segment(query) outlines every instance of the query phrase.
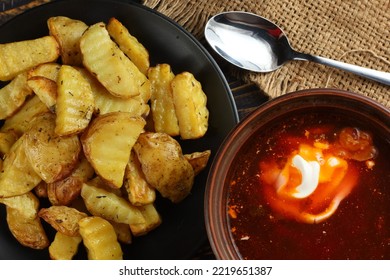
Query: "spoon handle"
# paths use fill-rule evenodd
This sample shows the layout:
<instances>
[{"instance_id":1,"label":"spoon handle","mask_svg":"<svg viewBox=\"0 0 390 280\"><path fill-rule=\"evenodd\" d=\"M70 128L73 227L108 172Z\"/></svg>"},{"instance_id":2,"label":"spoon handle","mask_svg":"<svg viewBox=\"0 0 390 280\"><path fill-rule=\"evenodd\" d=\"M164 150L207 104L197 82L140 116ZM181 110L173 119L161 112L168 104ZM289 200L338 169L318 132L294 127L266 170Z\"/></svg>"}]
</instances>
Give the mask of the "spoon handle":
<instances>
[{"instance_id":1,"label":"spoon handle","mask_svg":"<svg viewBox=\"0 0 390 280\"><path fill-rule=\"evenodd\" d=\"M331 59L313 55L298 53L294 59L297 60L305 60L315 62L332 67L350 72L360 76L368 78L387 85L390 85L390 73L371 69L363 67L342 62Z\"/></svg>"}]
</instances>

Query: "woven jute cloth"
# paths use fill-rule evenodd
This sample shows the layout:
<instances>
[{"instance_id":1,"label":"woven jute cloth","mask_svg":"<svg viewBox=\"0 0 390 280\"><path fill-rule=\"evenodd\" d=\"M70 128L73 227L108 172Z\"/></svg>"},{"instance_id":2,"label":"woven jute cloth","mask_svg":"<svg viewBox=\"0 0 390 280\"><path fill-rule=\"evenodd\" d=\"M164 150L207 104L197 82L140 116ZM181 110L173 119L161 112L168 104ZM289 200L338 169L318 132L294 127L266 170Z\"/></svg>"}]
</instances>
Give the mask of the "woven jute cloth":
<instances>
[{"instance_id":1,"label":"woven jute cloth","mask_svg":"<svg viewBox=\"0 0 390 280\"><path fill-rule=\"evenodd\" d=\"M267 18L274 22L284 30L293 48L298 51L321 56L381 71L390 72L390 0L262 0L244 1L234 0L227 1L209 0L144 0L143 4L162 13L176 21L201 41L204 37L204 28L207 21L210 17L220 12L233 10L251 12ZM252 82L272 98L293 91L311 88L337 88L351 91L368 96L390 108L390 87L340 70L306 61L292 61L272 73L256 73L239 70L235 67L229 67L230 73L248 82Z\"/></svg>"}]
</instances>

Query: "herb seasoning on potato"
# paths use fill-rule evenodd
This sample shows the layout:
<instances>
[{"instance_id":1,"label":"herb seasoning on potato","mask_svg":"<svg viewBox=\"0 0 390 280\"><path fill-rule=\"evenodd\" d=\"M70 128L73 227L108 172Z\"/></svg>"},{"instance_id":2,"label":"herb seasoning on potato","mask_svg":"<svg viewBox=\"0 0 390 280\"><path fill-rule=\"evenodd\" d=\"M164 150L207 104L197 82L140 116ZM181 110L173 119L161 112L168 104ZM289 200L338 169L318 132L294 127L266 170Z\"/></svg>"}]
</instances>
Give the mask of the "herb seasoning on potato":
<instances>
[{"instance_id":1,"label":"herb seasoning on potato","mask_svg":"<svg viewBox=\"0 0 390 280\"><path fill-rule=\"evenodd\" d=\"M168 63L151 66L148 51L117 18L111 18L107 23L99 22L89 26L81 20L60 16L47 19L48 35L37 39L4 44L0 44L0 80L10 82L0 90L0 165L0 202L6 206L8 227L11 233L21 245L36 249L47 249L50 259L73 259L81 246L85 246L89 259L123 259L122 246L131 246L132 239L149 233L165 221L159 210L155 199L166 199L170 203L179 203L191 194L195 176L206 167L210 156L210 150L194 151L190 154L183 154L178 138L182 141L189 139L195 140L204 136L208 127L207 99L200 84L190 72L174 74ZM54 231L55 235L47 235L42 223L46 223Z\"/></svg>"}]
</instances>

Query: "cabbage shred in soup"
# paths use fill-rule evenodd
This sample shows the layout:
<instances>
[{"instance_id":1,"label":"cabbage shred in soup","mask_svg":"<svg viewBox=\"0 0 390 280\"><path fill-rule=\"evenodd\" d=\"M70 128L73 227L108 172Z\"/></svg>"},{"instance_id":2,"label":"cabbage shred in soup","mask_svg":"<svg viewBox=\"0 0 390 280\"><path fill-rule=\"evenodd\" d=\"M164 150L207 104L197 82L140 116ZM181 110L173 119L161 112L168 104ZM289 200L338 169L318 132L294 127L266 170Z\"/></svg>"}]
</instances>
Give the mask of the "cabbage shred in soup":
<instances>
[{"instance_id":1,"label":"cabbage shred in soup","mask_svg":"<svg viewBox=\"0 0 390 280\"><path fill-rule=\"evenodd\" d=\"M290 118L277 121L274 126L255 135L251 139L252 143L245 145L240 152L230 179L228 206L228 218L233 238L237 249L243 258L248 259L390 259L390 184L390 141L378 133L374 127L366 126L357 119L327 111L295 114Z\"/></svg>"}]
</instances>

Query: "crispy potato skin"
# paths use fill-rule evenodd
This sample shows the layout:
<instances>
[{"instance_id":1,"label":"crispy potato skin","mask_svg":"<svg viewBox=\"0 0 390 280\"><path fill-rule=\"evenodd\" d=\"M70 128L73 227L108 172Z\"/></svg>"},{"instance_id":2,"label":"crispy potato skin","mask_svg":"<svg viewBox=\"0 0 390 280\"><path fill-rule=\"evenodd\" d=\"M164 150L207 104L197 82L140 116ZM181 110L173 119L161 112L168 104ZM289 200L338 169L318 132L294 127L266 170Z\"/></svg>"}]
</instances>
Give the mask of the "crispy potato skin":
<instances>
[{"instance_id":1,"label":"crispy potato skin","mask_svg":"<svg viewBox=\"0 0 390 280\"><path fill-rule=\"evenodd\" d=\"M46 113L36 117L33 121L30 129L26 133L26 140L24 144L26 151L27 158L35 171L46 183L51 183L64 178L69 175L78 163L79 156L81 149L81 145L77 136L61 137L55 133L55 115L50 113Z\"/></svg>"},{"instance_id":2,"label":"crispy potato skin","mask_svg":"<svg viewBox=\"0 0 390 280\"><path fill-rule=\"evenodd\" d=\"M129 200L133 205L138 206L146 205L154 202L156 198L156 192L154 188L150 186L145 177L142 171L141 165L134 151L132 151L129 162L128 163L126 169L125 177L125 181L124 185L128 195Z\"/></svg>"},{"instance_id":3,"label":"crispy potato skin","mask_svg":"<svg viewBox=\"0 0 390 280\"><path fill-rule=\"evenodd\" d=\"M11 116L20 109L20 108L24 103L27 97L33 93L31 89L27 84L27 72L23 72L18 75L9 83L7 85L0 89L0 120Z\"/></svg>"},{"instance_id":4,"label":"crispy potato skin","mask_svg":"<svg viewBox=\"0 0 390 280\"><path fill-rule=\"evenodd\" d=\"M31 192L25 194L8 198L4 198L0 200L0 203L4 203L6 206L7 217L6 217L9 229L14 237L24 246L36 249L43 249L49 246L49 241L38 216L39 201L35 195Z\"/></svg>"},{"instance_id":5,"label":"crispy potato skin","mask_svg":"<svg viewBox=\"0 0 390 280\"><path fill-rule=\"evenodd\" d=\"M137 143L134 145L134 149L141 164L144 175L149 184L159 191L163 197L169 198L172 202L177 203L183 200L191 191L194 180L194 171L191 165L184 157L179 143L173 138L167 134L163 133L155 133L145 132L139 136Z\"/></svg>"},{"instance_id":6,"label":"crispy potato skin","mask_svg":"<svg viewBox=\"0 0 390 280\"><path fill-rule=\"evenodd\" d=\"M18 139L10 149L9 153L7 153L3 163L1 164L3 165L2 172L0 172L0 197L9 197L21 195L31 191L34 187L40 183L41 178L35 171L32 166L28 161L25 148L26 136L24 135Z\"/></svg>"},{"instance_id":7,"label":"crispy potato skin","mask_svg":"<svg viewBox=\"0 0 390 280\"><path fill-rule=\"evenodd\" d=\"M84 22L63 16L57 16L55 17L50 17L47 22L49 30L49 34L54 37L57 41L60 47L60 53L61 59L63 64L70 65L82 65L82 57L79 44L80 44L80 39L82 35L88 27Z\"/></svg>"},{"instance_id":8,"label":"crispy potato skin","mask_svg":"<svg viewBox=\"0 0 390 280\"><path fill-rule=\"evenodd\" d=\"M48 208L41 208L38 213L38 216L50 224L53 228L62 233L69 236L79 236L79 230L78 221L87 216L87 214L79 211L74 208L65 206L51 206Z\"/></svg>"},{"instance_id":9,"label":"crispy potato skin","mask_svg":"<svg viewBox=\"0 0 390 280\"><path fill-rule=\"evenodd\" d=\"M185 154L184 156L189 162L193 168L195 173L195 176L199 174L201 171L205 169L209 160L211 154L211 150L206 150L202 152L196 152L189 154Z\"/></svg>"},{"instance_id":10,"label":"crispy potato skin","mask_svg":"<svg viewBox=\"0 0 390 280\"><path fill-rule=\"evenodd\" d=\"M13 209L10 207L6 207L7 215L7 222L10 230L13 236L24 246L29 247L33 249L44 249L48 247L50 243L46 234L43 228L39 217L35 217L34 219L29 219L22 215L20 211Z\"/></svg>"}]
</instances>

